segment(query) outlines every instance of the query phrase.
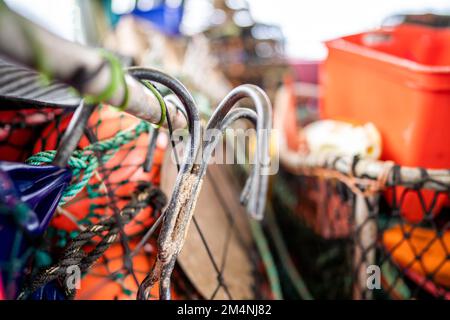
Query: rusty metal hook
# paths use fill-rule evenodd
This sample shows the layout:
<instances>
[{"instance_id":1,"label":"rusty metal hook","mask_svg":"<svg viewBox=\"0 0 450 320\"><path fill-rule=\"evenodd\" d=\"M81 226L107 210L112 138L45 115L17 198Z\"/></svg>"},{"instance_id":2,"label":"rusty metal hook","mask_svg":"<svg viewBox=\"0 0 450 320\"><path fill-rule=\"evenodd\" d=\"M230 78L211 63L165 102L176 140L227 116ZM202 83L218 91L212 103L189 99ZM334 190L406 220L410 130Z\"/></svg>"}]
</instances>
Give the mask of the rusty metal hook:
<instances>
[{"instance_id":1,"label":"rusty metal hook","mask_svg":"<svg viewBox=\"0 0 450 320\"><path fill-rule=\"evenodd\" d=\"M249 179L244 190L243 198L249 212L254 217L261 219L265 204L265 195L267 188L267 176L264 175L262 161L266 161L269 156L268 133L271 127L271 110L270 101L262 90L252 85L242 85L231 91L218 107L206 125L202 153L197 154L196 161L190 172L180 171L178 177L182 176L181 181L177 178L175 190L179 191L176 197L174 193L168 207L158 240L158 256L153 269L140 286L138 294L138 299L146 299L146 292L158 281L160 285L160 299L170 299L170 279L177 257L183 246L196 203L211 154L219 140L212 136L211 132L223 131L235 121L242 118L246 118L252 121L256 126L258 139L257 146L256 161ZM231 110L237 102L247 97L253 100L257 113L249 109L238 108Z\"/></svg>"}]
</instances>

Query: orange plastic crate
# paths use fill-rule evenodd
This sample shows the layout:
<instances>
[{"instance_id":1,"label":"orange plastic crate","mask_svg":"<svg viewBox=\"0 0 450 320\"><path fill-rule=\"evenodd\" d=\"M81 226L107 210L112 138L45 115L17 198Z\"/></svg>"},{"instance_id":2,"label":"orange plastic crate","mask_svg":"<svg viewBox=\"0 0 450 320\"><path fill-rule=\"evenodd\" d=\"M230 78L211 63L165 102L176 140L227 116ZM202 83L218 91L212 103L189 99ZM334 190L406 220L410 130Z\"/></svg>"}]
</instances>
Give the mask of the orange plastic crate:
<instances>
[{"instance_id":1,"label":"orange plastic crate","mask_svg":"<svg viewBox=\"0 0 450 320\"><path fill-rule=\"evenodd\" d=\"M328 57L320 69L322 97L320 107L321 117L360 123L373 122L381 132L383 145L382 160L394 160L399 164L409 166L421 166L429 168L450 168L450 29L436 29L414 25L401 25L397 27L353 35L326 42L329 52Z\"/></svg>"}]
</instances>

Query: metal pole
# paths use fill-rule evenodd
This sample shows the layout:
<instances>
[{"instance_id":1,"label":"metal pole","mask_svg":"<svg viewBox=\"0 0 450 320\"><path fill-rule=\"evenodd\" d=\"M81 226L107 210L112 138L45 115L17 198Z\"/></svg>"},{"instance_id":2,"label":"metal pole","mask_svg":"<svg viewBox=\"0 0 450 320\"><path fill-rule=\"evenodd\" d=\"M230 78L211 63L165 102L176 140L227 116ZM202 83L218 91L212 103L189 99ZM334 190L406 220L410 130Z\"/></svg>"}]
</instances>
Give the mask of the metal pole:
<instances>
[{"instance_id":1,"label":"metal pole","mask_svg":"<svg viewBox=\"0 0 450 320\"><path fill-rule=\"evenodd\" d=\"M60 38L12 11L0 2L0 54L17 63L48 73L52 78L70 85L76 89L83 95L99 96L110 85L113 72L112 67L104 58L98 50L80 45ZM157 124L161 118L161 107L158 100L152 92L134 78L126 74L124 83L120 84L109 99L104 102L114 106L119 106L124 100L128 91L128 103L125 111L142 119ZM172 103L167 103L168 112L171 116L171 122L174 128L183 128L187 125L184 117ZM168 123L164 122L163 127Z\"/></svg>"}]
</instances>

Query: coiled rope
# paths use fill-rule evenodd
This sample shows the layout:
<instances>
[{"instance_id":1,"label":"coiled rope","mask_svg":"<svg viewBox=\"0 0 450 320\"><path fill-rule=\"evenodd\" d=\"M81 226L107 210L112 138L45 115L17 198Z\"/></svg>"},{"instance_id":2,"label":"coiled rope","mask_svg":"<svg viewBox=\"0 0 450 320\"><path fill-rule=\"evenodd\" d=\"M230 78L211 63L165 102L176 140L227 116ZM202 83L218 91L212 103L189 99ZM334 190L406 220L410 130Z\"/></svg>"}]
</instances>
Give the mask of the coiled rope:
<instances>
[{"instance_id":1,"label":"coiled rope","mask_svg":"<svg viewBox=\"0 0 450 320\"><path fill-rule=\"evenodd\" d=\"M88 228L78 234L64 250L58 262L52 266L46 269L41 271L31 279L29 283L25 285L18 299L25 299L36 290L54 280L59 279L64 284L65 294L69 299L73 299L75 295L75 290L65 286L68 275L67 268L75 265L79 267L81 272L85 273L104 253L109 248L111 244L117 241L120 235L120 228L115 216L112 216L94 225L89 226ZM155 212L159 212L167 203L167 198L161 190L149 182L141 182L137 187L130 202L120 211L119 217L122 225L127 224L142 210L150 206ZM90 244L95 237L102 237L91 251L87 252L82 249L87 245Z\"/></svg>"},{"instance_id":2,"label":"coiled rope","mask_svg":"<svg viewBox=\"0 0 450 320\"><path fill-rule=\"evenodd\" d=\"M100 163L105 163L113 157L121 147L138 138L143 133L149 132L150 126L149 122L142 121L132 129L121 131L111 138L96 142L88 146L81 150L75 150L69 159L68 166L72 171L73 177L73 181L65 190L59 204L63 205L78 194L88 183L96 171ZM37 153L26 160L26 164L34 165L51 164L55 158L56 150L49 150ZM103 155L99 159L96 153L99 152Z\"/></svg>"}]
</instances>

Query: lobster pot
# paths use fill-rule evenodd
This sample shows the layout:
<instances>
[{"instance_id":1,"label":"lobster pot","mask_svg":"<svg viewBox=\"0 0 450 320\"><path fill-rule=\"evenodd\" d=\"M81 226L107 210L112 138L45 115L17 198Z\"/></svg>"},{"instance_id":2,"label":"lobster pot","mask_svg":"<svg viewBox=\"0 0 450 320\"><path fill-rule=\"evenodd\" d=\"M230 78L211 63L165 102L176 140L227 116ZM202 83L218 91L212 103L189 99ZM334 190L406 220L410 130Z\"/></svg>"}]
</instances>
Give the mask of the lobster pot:
<instances>
[{"instance_id":1,"label":"lobster pot","mask_svg":"<svg viewBox=\"0 0 450 320\"><path fill-rule=\"evenodd\" d=\"M413 185L406 185L398 178L394 185L370 193L363 187L364 181L360 179L354 184L350 184L348 179L343 179L336 175L312 175L308 174L294 175L283 172L274 185L275 190L275 208L278 214L279 222L285 230L286 243L298 269L314 298L327 299L450 299L450 210L448 206L450 185L441 184L437 189L427 189L431 180L423 169L423 180ZM286 198L286 189L295 190L296 197ZM391 170L398 171L400 167L395 167ZM394 177L400 175L392 171ZM447 205L437 205L443 201Z\"/></svg>"},{"instance_id":2,"label":"lobster pot","mask_svg":"<svg viewBox=\"0 0 450 320\"><path fill-rule=\"evenodd\" d=\"M2 245L0 256L0 299L15 299L28 282L31 272L36 273L64 258L63 250L83 231L107 219L112 219L114 212L132 212L132 219L123 227L131 250L135 247L141 235L152 226L166 200L164 195L159 190L160 166L165 147L157 144L150 159L148 155L151 127L143 121L105 105L96 107L90 114L81 136L60 180L82 187L73 189L59 200L54 200L59 189L41 186L50 184L60 176L53 175L58 168L52 166L55 153L61 144L65 132L69 130L76 108L80 108L80 99L64 86L57 83L43 84L39 75L30 70L10 64L0 59L0 80L6 83L12 73L21 74L20 78L9 80L9 85L0 88L0 224L0 238ZM131 281L133 272L141 282L150 268L150 263L155 256L155 251L147 248L138 249L129 263L133 266L128 270L123 270L123 259L129 259L119 243L110 243L104 251L93 250L105 236L105 232L96 235L78 249L88 254L95 252L103 252L91 262L92 270L100 271L94 275L86 269L82 271L82 289L76 296L87 299L129 299L134 297L138 285ZM49 280L36 282L39 284L29 290L31 299L67 299L57 281ZM33 209L39 222L39 230L30 231L22 226L17 218L23 200ZM15 182L29 179L39 186L22 196L15 191L31 189L15 187L11 176L17 177ZM175 292L187 292L188 284L176 275L173 297L179 297ZM51 201L57 201L58 207L54 212L49 209ZM138 193L149 194L141 201L136 201ZM75 157L82 154L78 162ZM104 272L108 267L112 272ZM179 283L184 284L181 290Z\"/></svg>"}]
</instances>

